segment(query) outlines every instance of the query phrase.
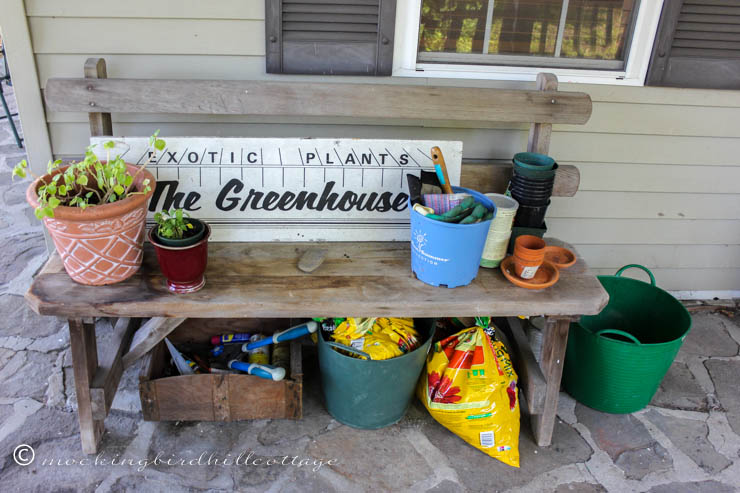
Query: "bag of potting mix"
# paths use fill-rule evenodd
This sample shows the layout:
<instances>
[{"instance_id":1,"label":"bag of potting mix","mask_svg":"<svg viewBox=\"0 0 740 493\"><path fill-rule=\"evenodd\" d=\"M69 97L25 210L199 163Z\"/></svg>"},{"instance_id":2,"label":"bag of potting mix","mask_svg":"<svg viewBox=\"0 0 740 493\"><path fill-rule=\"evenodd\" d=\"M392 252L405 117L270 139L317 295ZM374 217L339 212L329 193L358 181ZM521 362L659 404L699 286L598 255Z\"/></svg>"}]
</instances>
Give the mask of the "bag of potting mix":
<instances>
[{"instance_id":1,"label":"bag of potting mix","mask_svg":"<svg viewBox=\"0 0 740 493\"><path fill-rule=\"evenodd\" d=\"M414 328L413 318L348 318L339 324L331 335L331 339L337 342L364 352L368 354L371 360L385 360L403 355L419 346L419 338L418 333ZM348 355L354 356L356 355L347 351ZM362 359L368 359L363 356L356 356Z\"/></svg>"},{"instance_id":2,"label":"bag of potting mix","mask_svg":"<svg viewBox=\"0 0 740 493\"><path fill-rule=\"evenodd\" d=\"M441 424L470 444L488 455L514 467L519 467L518 445L520 421L520 414L517 390L517 377L506 349L502 343L491 339L481 326L474 326L435 343L427 358L426 366L417 388L417 394L431 415Z\"/></svg>"}]
</instances>

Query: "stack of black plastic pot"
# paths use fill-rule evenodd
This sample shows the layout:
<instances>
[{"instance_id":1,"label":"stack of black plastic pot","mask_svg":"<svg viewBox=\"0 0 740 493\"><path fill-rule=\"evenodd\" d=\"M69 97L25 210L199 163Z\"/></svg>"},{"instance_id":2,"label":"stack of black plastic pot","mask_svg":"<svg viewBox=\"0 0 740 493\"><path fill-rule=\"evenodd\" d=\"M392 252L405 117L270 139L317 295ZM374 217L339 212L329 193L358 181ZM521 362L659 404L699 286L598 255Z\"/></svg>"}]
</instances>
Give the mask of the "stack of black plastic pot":
<instances>
[{"instance_id":1,"label":"stack of black plastic pot","mask_svg":"<svg viewBox=\"0 0 740 493\"><path fill-rule=\"evenodd\" d=\"M516 214L512 231L511 244L515 241L516 237L525 234L541 237L546 233L545 215L550 202L557 165L553 158L542 154L523 152L515 155L513 161L513 173L507 193L520 204Z\"/></svg>"}]
</instances>

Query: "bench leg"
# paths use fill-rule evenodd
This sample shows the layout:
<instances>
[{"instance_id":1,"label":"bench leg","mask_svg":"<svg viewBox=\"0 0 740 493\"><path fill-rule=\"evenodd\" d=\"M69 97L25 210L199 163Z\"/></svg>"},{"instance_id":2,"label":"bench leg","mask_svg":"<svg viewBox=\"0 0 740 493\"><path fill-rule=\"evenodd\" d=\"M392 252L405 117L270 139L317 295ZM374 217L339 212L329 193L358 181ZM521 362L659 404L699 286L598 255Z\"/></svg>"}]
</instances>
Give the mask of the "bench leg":
<instances>
[{"instance_id":1,"label":"bench leg","mask_svg":"<svg viewBox=\"0 0 740 493\"><path fill-rule=\"evenodd\" d=\"M547 446L551 443L557 411L561 381L569 327L570 319L557 319L548 317L545 324L542 350L540 363L546 382L546 390L543 414L531 415L531 423L536 443L540 446Z\"/></svg>"},{"instance_id":2,"label":"bench leg","mask_svg":"<svg viewBox=\"0 0 740 493\"><path fill-rule=\"evenodd\" d=\"M104 430L104 421L93 419L90 389L98 367L98 358L95 329L95 324L83 319L69 319L70 340L77 402L78 406L78 415L83 453L89 454L96 453Z\"/></svg>"}]
</instances>

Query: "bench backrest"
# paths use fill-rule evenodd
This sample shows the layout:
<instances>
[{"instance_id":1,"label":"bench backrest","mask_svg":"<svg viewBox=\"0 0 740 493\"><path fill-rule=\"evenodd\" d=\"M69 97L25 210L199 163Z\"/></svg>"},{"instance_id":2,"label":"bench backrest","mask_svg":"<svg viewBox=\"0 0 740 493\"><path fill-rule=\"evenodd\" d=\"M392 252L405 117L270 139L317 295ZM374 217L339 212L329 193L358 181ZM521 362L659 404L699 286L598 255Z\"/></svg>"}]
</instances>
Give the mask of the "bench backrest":
<instances>
[{"instance_id":1,"label":"bench backrest","mask_svg":"<svg viewBox=\"0 0 740 493\"><path fill-rule=\"evenodd\" d=\"M557 91L557 79L554 74L540 73L537 78L537 91L500 89L369 84L205 80L108 79L104 58L89 58L85 65L85 78L77 79L52 78L46 83L45 96L48 109L54 111L89 112L91 136L113 135L111 113L157 113L354 118L408 120L441 126L451 122L457 127L474 127L493 122L514 123L531 123L527 151L548 154L552 124L585 124L591 116L592 106L590 97L586 93ZM502 190L509 179L512 166L463 163L461 185L486 190ZM553 191L553 196L573 196L578 188L579 174L575 166L559 166Z\"/></svg>"}]
</instances>

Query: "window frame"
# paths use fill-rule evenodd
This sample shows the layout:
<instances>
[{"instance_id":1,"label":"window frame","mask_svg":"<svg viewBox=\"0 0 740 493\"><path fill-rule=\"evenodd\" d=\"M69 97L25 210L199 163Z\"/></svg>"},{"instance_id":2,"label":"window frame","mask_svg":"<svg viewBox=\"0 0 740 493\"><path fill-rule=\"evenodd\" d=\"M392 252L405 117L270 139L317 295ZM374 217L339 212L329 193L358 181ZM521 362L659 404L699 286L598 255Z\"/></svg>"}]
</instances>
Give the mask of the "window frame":
<instances>
[{"instance_id":1,"label":"window frame","mask_svg":"<svg viewBox=\"0 0 740 493\"><path fill-rule=\"evenodd\" d=\"M641 1L635 22L629 52L626 57L626 64L624 70L593 70L578 68L560 68L544 64L540 66L472 65L418 62L417 56L421 6L423 0L406 0L397 4L393 69L392 76L404 77L455 78L519 81L534 81L538 73L543 72L555 73L561 83L584 83L640 86L644 85L659 22L664 0Z\"/></svg>"}]
</instances>

